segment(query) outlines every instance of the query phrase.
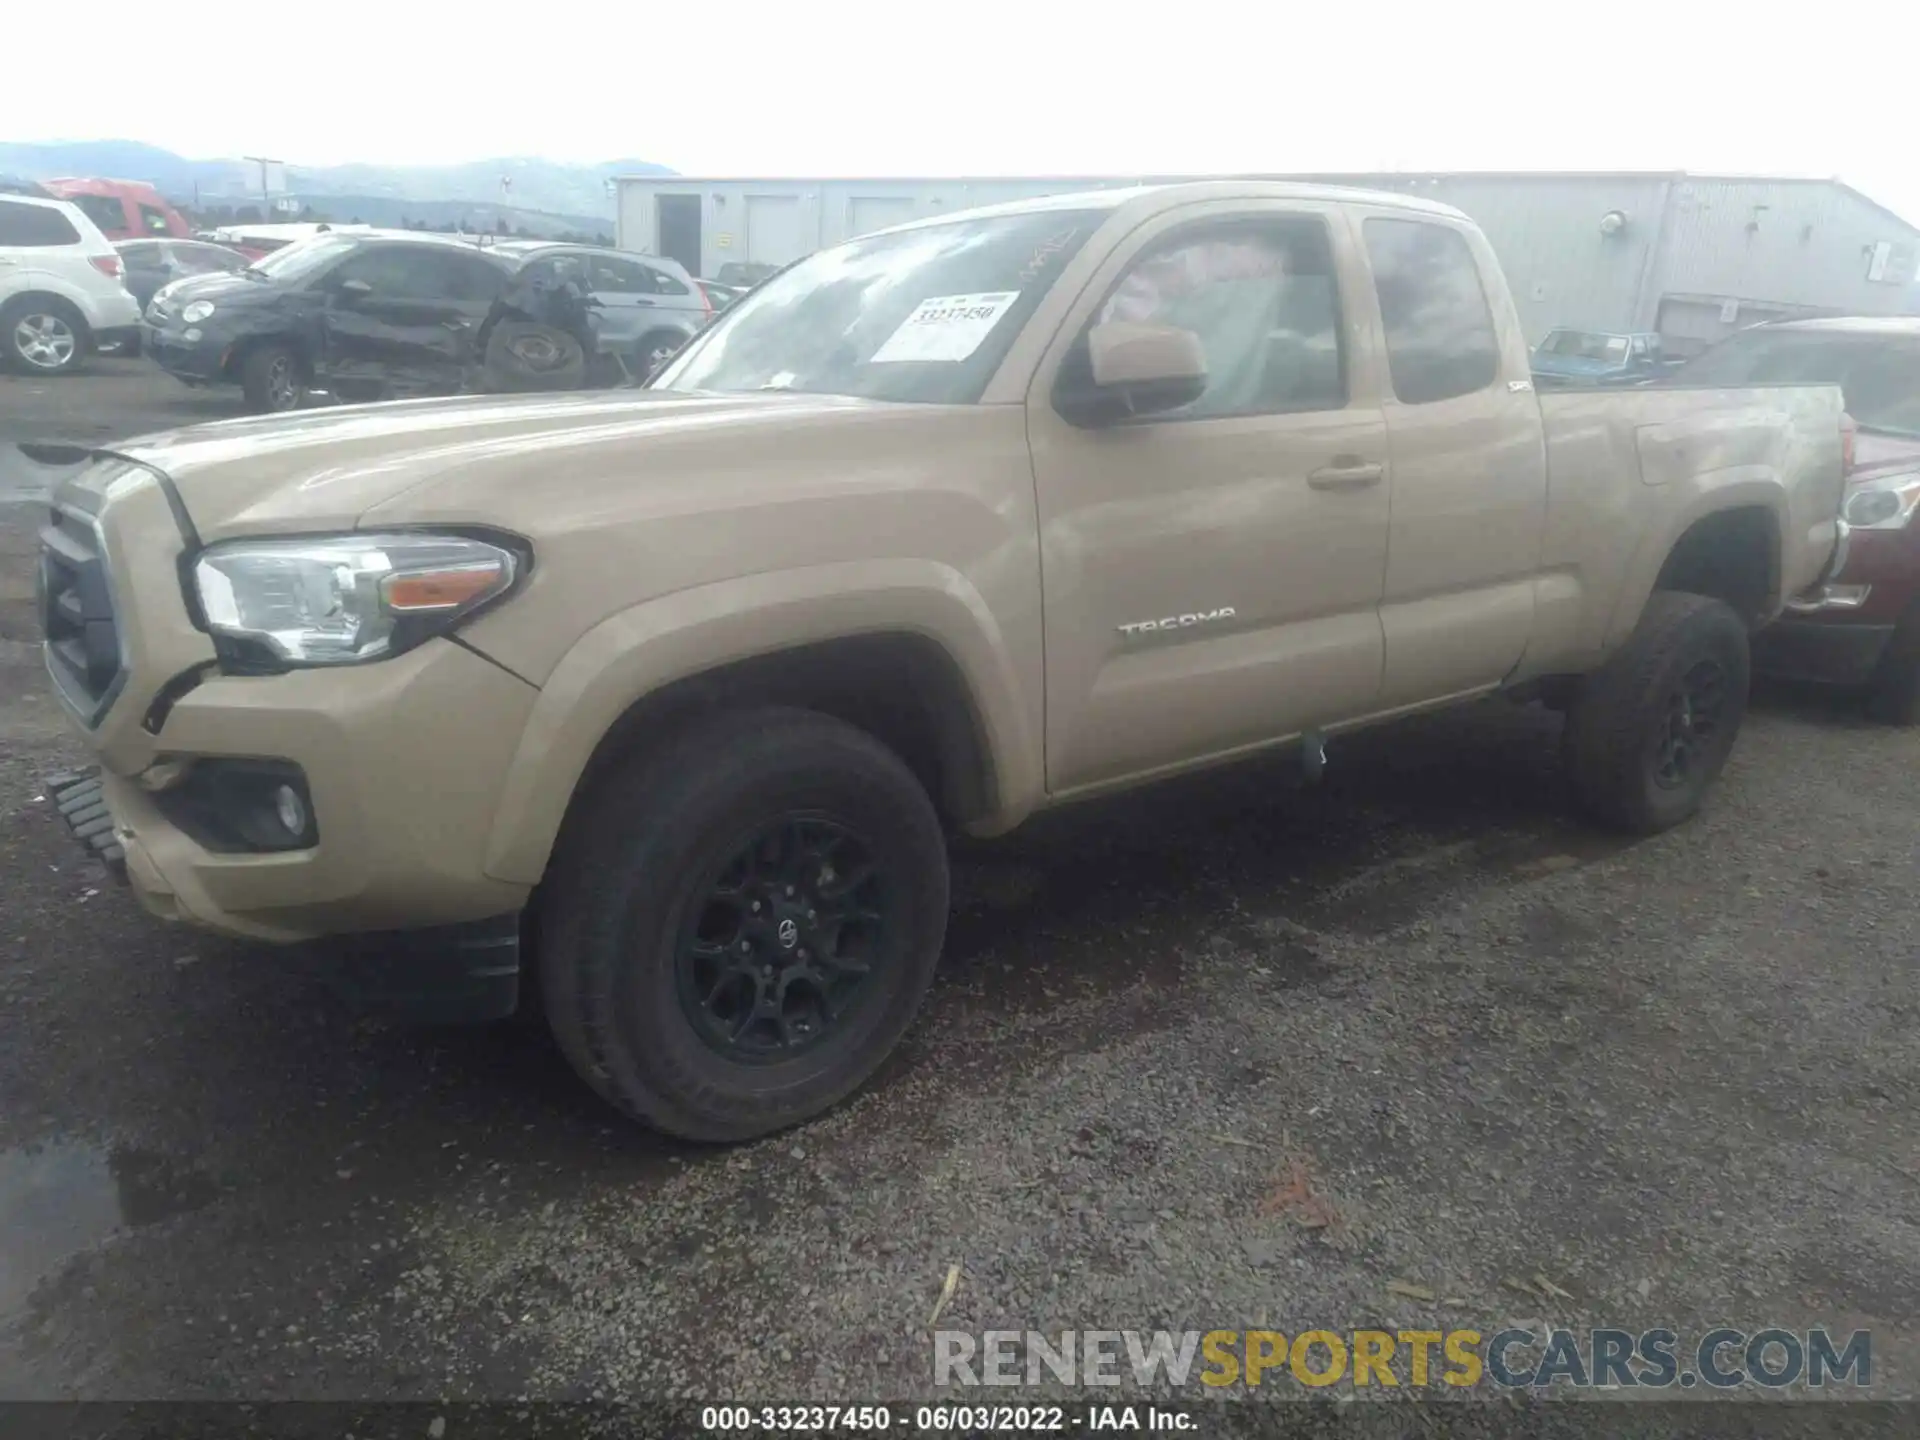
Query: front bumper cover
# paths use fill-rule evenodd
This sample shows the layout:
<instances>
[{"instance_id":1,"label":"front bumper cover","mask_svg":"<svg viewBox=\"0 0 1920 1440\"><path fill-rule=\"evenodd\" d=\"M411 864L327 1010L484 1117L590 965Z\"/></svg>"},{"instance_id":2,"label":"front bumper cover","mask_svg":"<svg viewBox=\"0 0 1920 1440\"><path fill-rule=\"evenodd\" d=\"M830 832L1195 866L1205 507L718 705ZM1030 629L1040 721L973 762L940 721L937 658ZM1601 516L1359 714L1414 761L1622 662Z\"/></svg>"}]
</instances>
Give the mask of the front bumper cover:
<instances>
[{"instance_id":1,"label":"front bumper cover","mask_svg":"<svg viewBox=\"0 0 1920 1440\"><path fill-rule=\"evenodd\" d=\"M352 1004L427 1024L483 1023L504 1018L517 1010L521 992L521 916L511 913L476 921L339 937L329 979ZM128 861L105 791L105 777L98 766L47 775L42 787L75 840L120 883L129 884ZM164 909L153 902L151 887L163 883L157 873L144 873L135 888L149 909Z\"/></svg>"}]
</instances>

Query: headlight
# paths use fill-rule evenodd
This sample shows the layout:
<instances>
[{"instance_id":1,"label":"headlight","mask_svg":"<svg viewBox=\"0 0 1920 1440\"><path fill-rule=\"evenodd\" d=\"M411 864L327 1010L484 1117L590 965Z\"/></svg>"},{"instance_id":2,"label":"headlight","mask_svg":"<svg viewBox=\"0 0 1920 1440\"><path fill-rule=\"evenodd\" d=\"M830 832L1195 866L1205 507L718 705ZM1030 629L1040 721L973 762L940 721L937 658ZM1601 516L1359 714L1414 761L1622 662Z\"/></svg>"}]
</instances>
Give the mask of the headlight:
<instances>
[{"instance_id":1,"label":"headlight","mask_svg":"<svg viewBox=\"0 0 1920 1440\"><path fill-rule=\"evenodd\" d=\"M210 317L215 312L215 305L207 300L188 303L181 312L181 319L188 324L198 323Z\"/></svg>"},{"instance_id":2,"label":"headlight","mask_svg":"<svg viewBox=\"0 0 1920 1440\"><path fill-rule=\"evenodd\" d=\"M1842 510L1842 518L1855 530L1887 530L1905 527L1920 502L1920 473L1899 475L1859 482L1850 488Z\"/></svg>"},{"instance_id":3,"label":"headlight","mask_svg":"<svg viewBox=\"0 0 1920 1440\"><path fill-rule=\"evenodd\" d=\"M194 576L201 612L228 659L266 668L352 664L394 655L450 628L510 588L524 568L524 557L500 544L469 537L416 533L395 533L230 542L209 547L195 562Z\"/></svg>"}]
</instances>

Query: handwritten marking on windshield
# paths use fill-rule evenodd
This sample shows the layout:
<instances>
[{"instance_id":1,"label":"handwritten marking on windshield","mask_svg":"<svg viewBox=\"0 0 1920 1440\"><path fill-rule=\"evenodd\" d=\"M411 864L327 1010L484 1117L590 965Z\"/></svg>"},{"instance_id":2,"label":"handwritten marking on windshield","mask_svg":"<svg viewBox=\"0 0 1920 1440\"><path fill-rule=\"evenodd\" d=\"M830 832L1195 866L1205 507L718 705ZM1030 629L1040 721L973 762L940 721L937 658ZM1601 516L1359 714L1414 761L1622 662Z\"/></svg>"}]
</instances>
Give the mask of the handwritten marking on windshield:
<instances>
[{"instance_id":1,"label":"handwritten marking on windshield","mask_svg":"<svg viewBox=\"0 0 1920 1440\"><path fill-rule=\"evenodd\" d=\"M1054 257L1068 245L1080 233L1080 227L1075 225L1041 241L1027 264L1019 273L1019 280L1023 283L1030 283L1042 273Z\"/></svg>"}]
</instances>

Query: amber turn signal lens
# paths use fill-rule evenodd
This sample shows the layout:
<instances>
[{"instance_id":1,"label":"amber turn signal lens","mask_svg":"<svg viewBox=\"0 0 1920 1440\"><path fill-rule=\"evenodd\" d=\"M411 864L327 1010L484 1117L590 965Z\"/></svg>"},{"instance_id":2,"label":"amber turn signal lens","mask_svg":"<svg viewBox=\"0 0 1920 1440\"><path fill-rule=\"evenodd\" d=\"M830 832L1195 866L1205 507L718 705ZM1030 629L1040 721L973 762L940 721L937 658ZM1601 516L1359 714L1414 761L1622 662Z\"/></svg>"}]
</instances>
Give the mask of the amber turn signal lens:
<instances>
[{"instance_id":1,"label":"amber turn signal lens","mask_svg":"<svg viewBox=\"0 0 1920 1440\"><path fill-rule=\"evenodd\" d=\"M456 609L475 603L503 586L508 577L505 567L493 563L425 571L405 572L386 577L382 583L383 598L389 609L401 613Z\"/></svg>"}]
</instances>

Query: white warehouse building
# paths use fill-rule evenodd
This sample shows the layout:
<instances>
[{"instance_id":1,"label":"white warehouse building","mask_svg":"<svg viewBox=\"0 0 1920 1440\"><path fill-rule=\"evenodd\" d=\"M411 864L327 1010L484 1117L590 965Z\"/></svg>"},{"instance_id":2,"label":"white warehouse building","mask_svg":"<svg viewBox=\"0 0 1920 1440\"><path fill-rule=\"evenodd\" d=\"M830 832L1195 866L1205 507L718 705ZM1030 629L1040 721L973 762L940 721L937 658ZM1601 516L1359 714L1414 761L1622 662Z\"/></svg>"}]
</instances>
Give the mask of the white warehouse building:
<instances>
[{"instance_id":1,"label":"white warehouse building","mask_svg":"<svg viewBox=\"0 0 1920 1440\"><path fill-rule=\"evenodd\" d=\"M1765 320L1806 314L1907 314L1920 256L1920 230L1840 181L1658 172L1584 173L1464 172L1271 176L1412 193L1456 206L1481 225L1502 262L1532 342L1556 326L1615 331L1660 331L1674 354L1687 355L1735 329ZM697 275L713 278L728 261L778 266L824 246L907 221L1033 195L1199 178L1191 176L1052 177L1048 178L722 179L647 176L618 181L618 243L622 248L671 256Z\"/></svg>"}]
</instances>

